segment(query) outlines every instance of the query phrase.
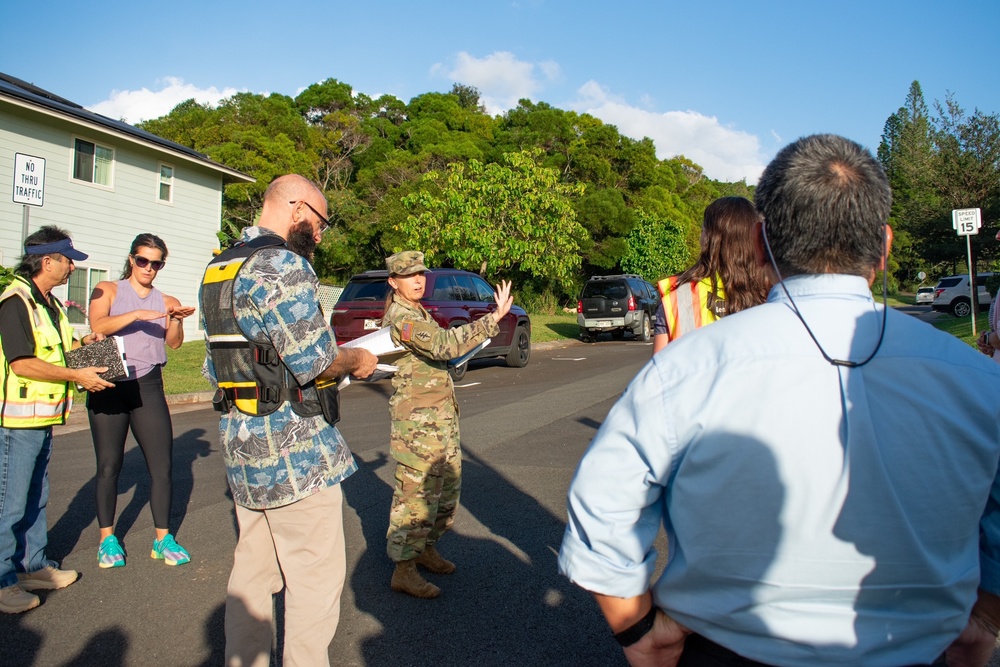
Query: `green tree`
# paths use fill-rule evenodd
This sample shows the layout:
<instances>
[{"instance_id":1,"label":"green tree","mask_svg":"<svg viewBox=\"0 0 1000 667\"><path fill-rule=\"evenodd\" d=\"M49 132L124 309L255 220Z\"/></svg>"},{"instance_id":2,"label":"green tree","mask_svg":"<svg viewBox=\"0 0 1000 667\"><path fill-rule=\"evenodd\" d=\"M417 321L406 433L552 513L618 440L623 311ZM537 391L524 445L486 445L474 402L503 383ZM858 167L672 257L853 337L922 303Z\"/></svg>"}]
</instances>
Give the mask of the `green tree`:
<instances>
[{"instance_id":1,"label":"green tree","mask_svg":"<svg viewBox=\"0 0 1000 667\"><path fill-rule=\"evenodd\" d=\"M581 195L584 187L560 184L558 172L536 165L537 153L521 152L506 155L502 164L483 164L477 160L452 164L445 175L430 171L424 178L425 187L403 198L403 203L412 213L400 227L400 240L394 251L409 247L424 249L428 261L448 264L494 277L513 269L543 282L566 284L571 282L580 263L579 242L586 235L575 218L570 198Z\"/></svg>"},{"instance_id":2,"label":"green tree","mask_svg":"<svg viewBox=\"0 0 1000 667\"><path fill-rule=\"evenodd\" d=\"M968 116L950 93L943 104L935 101L936 116L930 117L919 83L914 81L911 85L904 105L887 119L878 153L893 189L894 198L890 222L896 231L893 252L898 268L894 271L896 279L905 284L913 284L920 269L930 273L953 272L966 263L966 241L956 235L951 225L951 209L981 207L987 225L995 225L1000 217L1000 121L996 114L986 114L977 110ZM990 232L970 238L974 256L991 260L998 256Z\"/></svg>"},{"instance_id":3,"label":"green tree","mask_svg":"<svg viewBox=\"0 0 1000 667\"><path fill-rule=\"evenodd\" d=\"M685 231L683 226L674 221L660 219L640 210L637 214L639 219L633 230L627 238L627 248L622 261L622 267L626 272L638 274L654 284L664 277L680 273L690 265L690 252L685 239Z\"/></svg>"}]
</instances>

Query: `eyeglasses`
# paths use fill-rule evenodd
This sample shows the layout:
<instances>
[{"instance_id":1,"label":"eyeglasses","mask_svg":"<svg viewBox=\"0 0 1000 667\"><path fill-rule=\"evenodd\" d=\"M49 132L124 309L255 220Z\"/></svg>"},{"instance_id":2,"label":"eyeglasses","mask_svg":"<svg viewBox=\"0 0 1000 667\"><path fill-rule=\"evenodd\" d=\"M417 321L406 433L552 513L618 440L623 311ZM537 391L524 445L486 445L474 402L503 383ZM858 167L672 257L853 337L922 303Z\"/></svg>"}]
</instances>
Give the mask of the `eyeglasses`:
<instances>
[{"instance_id":1,"label":"eyeglasses","mask_svg":"<svg viewBox=\"0 0 1000 667\"><path fill-rule=\"evenodd\" d=\"M320 220L320 234L324 233L330 226L330 221L320 213L305 200L293 200L288 203L294 205L301 202L303 204L313 212Z\"/></svg>"},{"instance_id":2,"label":"eyeglasses","mask_svg":"<svg viewBox=\"0 0 1000 667\"><path fill-rule=\"evenodd\" d=\"M152 270L157 271L161 270L165 265L165 261L161 260L151 260L146 257L138 255L132 255L132 259L137 267L144 269L148 267L152 268Z\"/></svg>"}]
</instances>

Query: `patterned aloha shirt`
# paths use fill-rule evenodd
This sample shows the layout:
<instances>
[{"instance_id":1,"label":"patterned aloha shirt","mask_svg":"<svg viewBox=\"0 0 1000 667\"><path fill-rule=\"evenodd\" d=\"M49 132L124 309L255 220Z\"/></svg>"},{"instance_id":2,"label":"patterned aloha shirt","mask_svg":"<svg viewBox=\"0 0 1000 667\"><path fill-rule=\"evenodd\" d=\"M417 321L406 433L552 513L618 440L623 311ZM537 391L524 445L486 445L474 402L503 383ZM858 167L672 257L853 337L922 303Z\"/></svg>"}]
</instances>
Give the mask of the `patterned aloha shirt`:
<instances>
[{"instance_id":1,"label":"patterned aloha shirt","mask_svg":"<svg viewBox=\"0 0 1000 667\"><path fill-rule=\"evenodd\" d=\"M251 509L268 509L287 505L342 481L358 469L352 455L339 430L327 423L323 416L301 417L286 403L266 417L247 415L234 408L220 418L220 442L223 448L228 480L236 504ZM234 285L234 311L241 329L254 340L271 341L281 359L302 385L309 382L329 366L338 354L335 337L320 307L318 296L318 278L307 260L285 248L265 248L254 254L242 267ZM248 241L271 231L255 226L244 229L241 240ZM215 384L215 374L209 354L205 366L206 376Z\"/></svg>"}]
</instances>

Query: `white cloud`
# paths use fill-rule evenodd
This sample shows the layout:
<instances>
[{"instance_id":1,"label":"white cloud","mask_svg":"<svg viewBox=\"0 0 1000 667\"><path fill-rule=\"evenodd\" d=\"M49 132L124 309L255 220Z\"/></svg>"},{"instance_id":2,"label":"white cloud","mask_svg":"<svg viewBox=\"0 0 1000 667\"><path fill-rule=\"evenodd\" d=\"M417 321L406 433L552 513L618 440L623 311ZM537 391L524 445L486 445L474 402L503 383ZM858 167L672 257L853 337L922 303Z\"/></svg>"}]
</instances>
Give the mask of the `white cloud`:
<instances>
[{"instance_id":1,"label":"white cloud","mask_svg":"<svg viewBox=\"0 0 1000 667\"><path fill-rule=\"evenodd\" d=\"M570 105L576 111L590 114L606 123L615 125L622 134L637 139L648 137L653 139L659 159L665 159L682 154L703 168L705 174L713 179L732 182L746 178L748 184L756 184L767 160L762 154L759 138L754 135L722 125L717 118L706 116L694 111L672 111L659 113L631 106L595 82L590 80L578 90L579 99Z\"/></svg>"},{"instance_id":2,"label":"white cloud","mask_svg":"<svg viewBox=\"0 0 1000 667\"><path fill-rule=\"evenodd\" d=\"M560 68L557 62L547 61L535 64L519 60L511 52L499 51L482 58L477 58L465 52L458 53L451 67L438 63L431 68L432 73L459 83L476 87L481 92L480 102L492 116L515 107L520 99L533 97L545 84L558 78L560 74Z\"/></svg>"},{"instance_id":3,"label":"white cloud","mask_svg":"<svg viewBox=\"0 0 1000 667\"><path fill-rule=\"evenodd\" d=\"M156 82L164 86L159 91L151 91L144 87L140 90L133 91L125 90L113 90L109 99L87 107L91 111L115 119L120 119L131 124L160 117L168 113L178 104L193 97L199 103L215 106L221 100L240 92L234 88L227 88L220 90L214 87L201 89L176 77L166 77Z\"/></svg>"}]
</instances>

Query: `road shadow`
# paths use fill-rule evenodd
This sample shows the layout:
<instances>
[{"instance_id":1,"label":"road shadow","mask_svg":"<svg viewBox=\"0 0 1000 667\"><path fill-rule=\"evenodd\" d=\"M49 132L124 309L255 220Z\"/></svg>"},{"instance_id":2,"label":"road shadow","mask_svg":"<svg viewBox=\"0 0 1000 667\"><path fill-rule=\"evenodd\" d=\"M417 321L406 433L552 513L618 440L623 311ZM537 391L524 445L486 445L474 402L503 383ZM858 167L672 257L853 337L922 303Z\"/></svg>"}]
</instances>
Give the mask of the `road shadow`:
<instances>
[{"instance_id":1,"label":"road shadow","mask_svg":"<svg viewBox=\"0 0 1000 667\"><path fill-rule=\"evenodd\" d=\"M0 665L7 667L30 667L35 664L35 657L43 642L43 635L23 625L24 614L0 614L0 635L3 639L0 643Z\"/></svg>"},{"instance_id":2,"label":"road shadow","mask_svg":"<svg viewBox=\"0 0 1000 667\"><path fill-rule=\"evenodd\" d=\"M126 657L130 643L126 633L121 629L117 627L99 632L92 636L82 650L75 656L66 662L62 663L63 667L123 667L127 664Z\"/></svg>"},{"instance_id":3,"label":"road shadow","mask_svg":"<svg viewBox=\"0 0 1000 667\"><path fill-rule=\"evenodd\" d=\"M393 565L385 553L385 539L392 489L376 475L376 470L395 463L383 453L371 462L359 461L359 471L343 485L347 501L360 517L367 547L349 578L357 609L374 617L382 628L376 635L351 639L359 644L366 665L424 665L430 662L443 667L506 665L626 665L624 658L590 596L558 574L556 560L565 524L489 464L466 450L463 455L463 486L461 506L489 531L491 538L474 537L463 531L463 517L460 511L455 529L440 541L441 552L459 567L453 575L424 575L443 589L440 598L424 601L391 591L389 586Z\"/></svg>"},{"instance_id":4,"label":"road shadow","mask_svg":"<svg viewBox=\"0 0 1000 667\"><path fill-rule=\"evenodd\" d=\"M185 517L194 486L194 462L199 458L207 457L211 452L211 445L203 429L192 429L175 438L172 455L172 496L169 528L174 535L178 534ZM96 463L94 473L78 490L66 509L49 531L48 556L60 562L77 547L85 531L96 521L95 493ZM133 496L123 507L119 504L115 525L115 533L123 544L127 535L143 511L147 511L150 497L150 480L144 456L130 433L126 443L126 450L118 482L118 498L134 488ZM97 531L86 539L93 541L96 553ZM143 537L152 541L152 534Z\"/></svg>"}]
</instances>

